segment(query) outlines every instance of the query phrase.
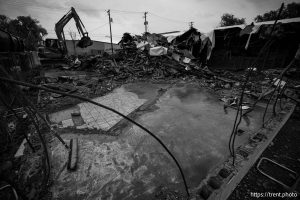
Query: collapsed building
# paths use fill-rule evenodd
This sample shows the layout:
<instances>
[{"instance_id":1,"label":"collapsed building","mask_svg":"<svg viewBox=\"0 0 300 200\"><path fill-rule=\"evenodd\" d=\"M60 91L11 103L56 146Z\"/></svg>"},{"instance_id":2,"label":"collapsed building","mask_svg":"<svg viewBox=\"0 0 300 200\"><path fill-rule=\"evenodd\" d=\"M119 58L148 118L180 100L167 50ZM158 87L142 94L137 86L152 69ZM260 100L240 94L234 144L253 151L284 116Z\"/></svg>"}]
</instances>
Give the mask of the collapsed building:
<instances>
[{"instance_id":1,"label":"collapsed building","mask_svg":"<svg viewBox=\"0 0 300 200\"><path fill-rule=\"evenodd\" d=\"M254 59L255 60L260 50L269 39L269 35L273 27L273 21L254 23L247 25L241 25L216 28L213 32L213 39L215 43L214 50L210 63L211 66L239 69L249 68ZM298 48L299 40L299 28L300 18L289 19L279 20L274 28L273 41L269 50L268 51L266 56L259 59L259 65L262 69L271 68L281 68L287 65L293 57Z\"/></svg>"},{"instance_id":2,"label":"collapsed building","mask_svg":"<svg viewBox=\"0 0 300 200\"><path fill-rule=\"evenodd\" d=\"M141 35L124 34L119 44L122 47L113 54L70 56L60 63L53 62L39 63L36 59L38 54L25 52L19 40L9 35L12 44L6 45L17 49L1 49L1 104L1 140L5 148L1 153L1 177L7 190L3 197L21 196L28 199L41 199L48 196L57 199L79 198L84 199L106 198L117 199L170 198L183 199L187 196L204 199L228 196L229 190L221 190L226 185L235 184L239 180L238 172L243 173L253 158L272 141L283 122L288 119L298 101L299 81L295 75L299 72L299 38L300 18L279 20L275 27L273 22L266 22L247 25L217 28L206 34L192 28L176 37L166 37L160 34L148 33ZM230 135L235 116L240 119ZM68 155L74 156L76 161L70 164ZM27 60L25 64L14 57L23 57Z\"/></svg>"}]
</instances>

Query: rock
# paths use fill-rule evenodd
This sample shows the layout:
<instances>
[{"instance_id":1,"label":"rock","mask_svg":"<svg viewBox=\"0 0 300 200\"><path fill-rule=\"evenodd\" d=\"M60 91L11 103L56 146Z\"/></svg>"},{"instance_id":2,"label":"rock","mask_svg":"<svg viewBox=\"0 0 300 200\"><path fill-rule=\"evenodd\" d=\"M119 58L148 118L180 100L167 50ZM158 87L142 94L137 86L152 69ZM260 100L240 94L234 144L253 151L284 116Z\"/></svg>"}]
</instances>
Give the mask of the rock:
<instances>
[{"instance_id":1,"label":"rock","mask_svg":"<svg viewBox=\"0 0 300 200\"><path fill-rule=\"evenodd\" d=\"M210 186L214 189L219 189L221 187L222 183L222 181L220 177L216 176L212 177L211 176L209 180L208 181L209 186Z\"/></svg>"},{"instance_id":2,"label":"rock","mask_svg":"<svg viewBox=\"0 0 300 200\"><path fill-rule=\"evenodd\" d=\"M226 89L230 89L231 87L232 86L228 83L224 85L225 90Z\"/></svg>"},{"instance_id":3,"label":"rock","mask_svg":"<svg viewBox=\"0 0 300 200\"><path fill-rule=\"evenodd\" d=\"M234 85L237 87L240 86L240 82L236 82Z\"/></svg>"},{"instance_id":4,"label":"rock","mask_svg":"<svg viewBox=\"0 0 300 200\"><path fill-rule=\"evenodd\" d=\"M241 149L239 149L239 151L237 153L245 158L247 158L249 156L248 152L245 151Z\"/></svg>"},{"instance_id":5,"label":"rock","mask_svg":"<svg viewBox=\"0 0 300 200\"><path fill-rule=\"evenodd\" d=\"M265 190L269 190L272 189L272 184L268 181L266 181L262 184Z\"/></svg>"},{"instance_id":6,"label":"rock","mask_svg":"<svg viewBox=\"0 0 300 200\"><path fill-rule=\"evenodd\" d=\"M243 135L243 134L245 131L241 129L238 129L237 132L238 137L239 136Z\"/></svg>"},{"instance_id":7,"label":"rock","mask_svg":"<svg viewBox=\"0 0 300 200\"><path fill-rule=\"evenodd\" d=\"M239 199L240 199L240 193L237 189L236 191L236 198Z\"/></svg>"},{"instance_id":8,"label":"rock","mask_svg":"<svg viewBox=\"0 0 300 200\"><path fill-rule=\"evenodd\" d=\"M274 144L274 142L270 142L269 147L273 146Z\"/></svg>"},{"instance_id":9,"label":"rock","mask_svg":"<svg viewBox=\"0 0 300 200\"><path fill-rule=\"evenodd\" d=\"M0 164L0 174L4 173L10 170L11 168L12 170L12 162L10 161L4 161L4 162Z\"/></svg>"},{"instance_id":10,"label":"rock","mask_svg":"<svg viewBox=\"0 0 300 200\"><path fill-rule=\"evenodd\" d=\"M208 199L212 192L212 189L206 185L203 185L201 188L199 193L201 196L202 197L205 199Z\"/></svg>"},{"instance_id":11,"label":"rock","mask_svg":"<svg viewBox=\"0 0 300 200\"><path fill-rule=\"evenodd\" d=\"M4 199L2 200L6 199L4 200L16 199L16 198L13 192L12 187L9 185L10 184L4 181L0 181L0 189L1 187L0 194L0 199Z\"/></svg>"},{"instance_id":12,"label":"rock","mask_svg":"<svg viewBox=\"0 0 300 200\"><path fill-rule=\"evenodd\" d=\"M227 168L222 168L219 172L218 174L223 178L227 178L231 173L230 170L226 169Z\"/></svg>"}]
</instances>

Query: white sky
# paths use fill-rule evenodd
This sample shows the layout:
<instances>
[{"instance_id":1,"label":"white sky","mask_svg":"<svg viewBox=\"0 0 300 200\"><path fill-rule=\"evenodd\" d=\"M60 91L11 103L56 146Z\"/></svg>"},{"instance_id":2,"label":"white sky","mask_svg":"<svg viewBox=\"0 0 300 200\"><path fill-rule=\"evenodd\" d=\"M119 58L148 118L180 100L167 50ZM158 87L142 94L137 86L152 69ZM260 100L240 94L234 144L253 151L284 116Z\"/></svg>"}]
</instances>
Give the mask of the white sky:
<instances>
[{"instance_id":1,"label":"white sky","mask_svg":"<svg viewBox=\"0 0 300 200\"><path fill-rule=\"evenodd\" d=\"M144 23L143 12L149 12L147 19L149 23L149 31L158 33L172 31L181 31L189 29L189 22L194 21L194 27L201 32L208 32L219 24L222 13L231 13L240 18L246 18L246 23L251 23L256 15L265 13L270 10L278 9L283 1L286 4L293 2L300 2L300 0L25 0L0 0L0 13L12 18L29 15L39 20L42 26L47 29L49 38L56 38L54 30L54 25L63 15L69 11L71 6L75 8L90 35L91 39L102 41L109 41L109 33L108 18L106 10L111 9L113 40L114 42L118 42L124 32L129 32L135 34L141 34L144 30ZM67 39L69 37L68 30L77 31L73 20L64 28Z\"/></svg>"}]
</instances>

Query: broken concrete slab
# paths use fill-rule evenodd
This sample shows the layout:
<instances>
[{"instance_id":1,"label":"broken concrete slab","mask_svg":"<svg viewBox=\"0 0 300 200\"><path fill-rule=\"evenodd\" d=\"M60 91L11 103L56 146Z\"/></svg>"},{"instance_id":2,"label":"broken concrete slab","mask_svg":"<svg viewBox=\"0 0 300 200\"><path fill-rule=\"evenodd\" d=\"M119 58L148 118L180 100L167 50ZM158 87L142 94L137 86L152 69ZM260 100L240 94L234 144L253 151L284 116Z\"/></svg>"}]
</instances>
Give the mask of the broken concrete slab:
<instances>
[{"instance_id":1,"label":"broken concrete slab","mask_svg":"<svg viewBox=\"0 0 300 200\"><path fill-rule=\"evenodd\" d=\"M121 120L123 118L112 112L90 103L83 103L85 102L79 104L72 108L54 113L50 114L49 117L50 121L54 123L62 123L63 127L67 127L74 126L74 123L72 119L72 113L79 113L83 121L80 125L75 123L75 127L83 128L96 129L107 130ZM100 103L107 106L112 108L126 115L130 113L143 104L147 99L141 99L134 93L125 90L124 87L122 87L114 90L114 91L107 95L93 99L95 102Z\"/></svg>"}]
</instances>

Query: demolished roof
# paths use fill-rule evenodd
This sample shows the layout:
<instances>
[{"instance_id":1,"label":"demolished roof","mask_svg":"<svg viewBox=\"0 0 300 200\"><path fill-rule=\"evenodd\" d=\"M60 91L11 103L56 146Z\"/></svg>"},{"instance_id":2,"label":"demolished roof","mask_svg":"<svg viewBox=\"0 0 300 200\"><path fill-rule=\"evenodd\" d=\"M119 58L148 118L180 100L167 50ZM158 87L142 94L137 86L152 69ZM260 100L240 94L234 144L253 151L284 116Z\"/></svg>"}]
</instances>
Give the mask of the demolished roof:
<instances>
[{"instance_id":1,"label":"demolished roof","mask_svg":"<svg viewBox=\"0 0 300 200\"><path fill-rule=\"evenodd\" d=\"M220 30L234 28L239 28L243 29L248 25L243 24L241 25L236 25L221 27L214 28L214 30ZM283 23L283 24L287 23L300 22L300 17L296 17L298 18L293 18L278 20L277 23ZM253 22L251 24L253 23L253 25L260 25L264 24L265 25L274 24L275 20L271 21L257 22Z\"/></svg>"}]
</instances>

